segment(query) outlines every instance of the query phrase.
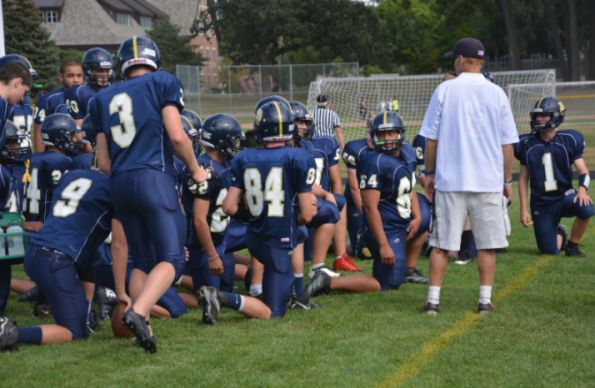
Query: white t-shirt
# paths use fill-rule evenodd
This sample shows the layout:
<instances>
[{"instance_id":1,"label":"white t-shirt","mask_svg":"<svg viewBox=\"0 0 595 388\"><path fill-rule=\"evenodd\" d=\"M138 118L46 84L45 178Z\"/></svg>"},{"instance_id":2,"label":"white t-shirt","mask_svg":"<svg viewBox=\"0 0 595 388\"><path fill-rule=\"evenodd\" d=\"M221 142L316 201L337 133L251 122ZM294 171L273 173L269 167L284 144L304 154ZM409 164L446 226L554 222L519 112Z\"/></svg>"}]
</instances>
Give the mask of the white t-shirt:
<instances>
[{"instance_id":1,"label":"white t-shirt","mask_svg":"<svg viewBox=\"0 0 595 388\"><path fill-rule=\"evenodd\" d=\"M442 191L495 192L503 191L504 175L502 145L512 144L519 141L513 116L507 96L500 87L485 79L482 74L470 73L461 73L456 79L444 82L434 92L420 131L420 135L438 142L436 161L435 189Z\"/></svg>"}]
</instances>

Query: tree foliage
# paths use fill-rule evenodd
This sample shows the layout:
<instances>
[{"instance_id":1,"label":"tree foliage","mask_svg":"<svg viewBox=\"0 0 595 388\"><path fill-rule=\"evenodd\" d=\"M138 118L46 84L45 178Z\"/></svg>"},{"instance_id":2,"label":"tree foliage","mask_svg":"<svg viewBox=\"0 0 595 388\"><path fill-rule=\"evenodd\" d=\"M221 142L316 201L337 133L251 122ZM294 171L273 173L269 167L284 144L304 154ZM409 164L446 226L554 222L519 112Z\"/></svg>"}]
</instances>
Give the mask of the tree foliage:
<instances>
[{"instance_id":1,"label":"tree foliage","mask_svg":"<svg viewBox=\"0 0 595 388\"><path fill-rule=\"evenodd\" d=\"M170 22L169 16L164 15L160 15L157 20L152 29L147 31L147 36L156 43L159 48L163 61L163 66L164 70L175 75L176 73L176 64L197 66L202 65L202 59L201 54L194 50L196 46L188 44L194 36L179 36L180 28Z\"/></svg>"},{"instance_id":2,"label":"tree foliage","mask_svg":"<svg viewBox=\"0 0 595 388\"><path fill-rule=\"evenodd\" d=\"M50 39L49 33L41 26L42 21L34 2L30 0L2 0L4 23L5 45L6 54L18 54L27 58L37 73L34 82L43 85L44 90L52 90L60 87L58 76L60 61L60 49L56 47Z\"/></svg>"}]
</instances>

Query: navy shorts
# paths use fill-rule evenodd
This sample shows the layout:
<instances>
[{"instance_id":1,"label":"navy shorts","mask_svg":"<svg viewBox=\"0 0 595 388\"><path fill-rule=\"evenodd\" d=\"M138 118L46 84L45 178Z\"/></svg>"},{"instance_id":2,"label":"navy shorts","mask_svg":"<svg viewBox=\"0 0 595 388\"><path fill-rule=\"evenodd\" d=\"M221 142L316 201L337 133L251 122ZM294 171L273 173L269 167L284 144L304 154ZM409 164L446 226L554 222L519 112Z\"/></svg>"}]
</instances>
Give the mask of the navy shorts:
<instances>
[{"instance_id":1,"label":"navy shorts","mask_svg":"<svg viewBox=\"0 0 595 388\"><path fill-rule=\"evenodd\" d=\"M421 217L421 223L419 227L418 231L416 235L417 236L426 232L429 232L430 223L432 206L423 194L416 193L418 200L420 209Z\"/></svg>"},{"instance_id":2,"label":"navy shorts","mask_svg":"<svg viewBox=\"0 0 595 388\"><path fill-rule=\"evenodd\" d=\"M152 169L142 169L121 172L111 177L111 190L114 209L114 218L120 220L125 231L130 251L134 259L134 267L148 274L158 263L165 262L171 263L175 270L177 279L183 273L185 258L184 244L187 231L186 220L182 212L176 187L176 180L174 176Z\"/></svg>"},{"instance_id":3,"label":"navy shorts","mask_svg":"<svg viewBox=\"0 0 595 388\"><path fill-rule=\"evenodd\" d=\"M201 246L188 246L190 255L189 260L189 266L195 289L198 290L203 286L212 286L226 292L233 292L233 284L235 280L235 261L232 255L227 255L223 253L227 250L224 243L215 247L216 251L223 263L224 269L222 276L215 276L210 273L209 268L208 256Z\"/></svg>"},{"instance_id":4,"label":"navy shorts","mask_svg":"<svg viewBox=\"0 0 595 388\"><path fill-rule=\"evenodd\" d=\"M379 246L373 235L365 233L364 238L374 260L373 267L373 277L380 283L382 291L389 290L397 290L403 282L406 265L406 260L405 249L407 233L404 230L403 232L391 234L386 236L395 256L395 264L392 266L382 265L380 256Z\"/></svg>"},{"instance_id":5,"label":"navy shorts","mask_svg":"<svg viewBox=\"0 0 595 388\"><path fill-rule=\"evenodd\" d=\"M176 318L183 315L187 313L187 310L185 305L174 286L170 286L168 289L160 298L156 303L159 306L166 309L169 313L171 318Z\"/></svg>"},{"instance_id":6,"label":"navy shorts","mask_svg":"<svg viewBox=\"0 0 595 388\"><path fill-rule=\"evenodd\" d=\"M293 249L289 248L274 248L266 246L259 241L249 232L246 237L246 242L251 255L257 258L264 266L264 270L262 287L263 291L263 301L271 310L271 318L284 316L286 312L286 307L291 298L291 292L294 279L294 275L292 269L292 259Z\"/></svg>"},{"instance_id":7,"label":"navy shorts","mask_svg":"<svg viewBox=\"0 0 595 388\"><path fill-rule=\"evenodd\" d=\"M88 304L85 292L78 275L78 270L73 259L63 253L46 250L31 242L24 259L24 267L25 271L42 291L47 296L53 316L57 325L64 327L72 332L72 340L83 339L89 336L86 325L88 310Z\"/></svg>"},{"instance_id":8,"label":"navy shorts","mask_svg":"<svg viewBox=\"0 0 595 388\"><path fill-rule=\"evenodd\" d=\"M339 212L341 212L345 206L346 202L346 200L344 196L340 194L337 194L333 193Z\"/></svg>"},{"instance_id":9,"label":"navy shorts","mask_svg":"<svg viewBox=\"0 0 595 388\"><path fill-rule=\"evenodd\" d=\"M557 244L557 230L562 217L569 218L577 217L580 219L586 219L595 216L595 209L593 204L581 207L579 201L573 203L576 193L572 193L565 196L565 198L552 206L545 208L535 208L531 207L531 213L536 241L540 252L547 254L560 254Z\"/></svg>"},{"instance_id":10,"label":"navy shorts","mask_svg":"<svg viewBox=\"0 0 595 388\"><path fill-rule=\"evenodd\" d=\"M226 249L225 253L231 253L239 251L247 248L245 241L245 236L247 231L248 225L237 220L231 219L225 231L224 242Z\"/></svg>"},{"instance_id":11,"label":"navy shorts","mask_svg":"<svg viewBox=\"0 0 595 388\"><path fill-rule=\"evenodd\" d=\"M331 224L336 224L340 219L340 213L338 207L334 203L318 198L318 210L317 214L313 217L311 221L307 226L309 228L321 226L321 225L330 223Z\"/></svg>"}]
</instances>

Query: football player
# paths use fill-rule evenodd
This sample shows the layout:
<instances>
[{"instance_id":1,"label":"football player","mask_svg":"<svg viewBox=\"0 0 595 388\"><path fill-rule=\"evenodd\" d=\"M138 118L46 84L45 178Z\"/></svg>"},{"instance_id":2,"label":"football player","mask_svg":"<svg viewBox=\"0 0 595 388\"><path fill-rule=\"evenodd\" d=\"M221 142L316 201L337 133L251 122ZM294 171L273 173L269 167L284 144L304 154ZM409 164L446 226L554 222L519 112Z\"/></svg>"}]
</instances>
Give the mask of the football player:
<instances>
[{"instance_id":1,"label":"football player","mask_svg":"<svg viewBox=\"0 0 595 388\"><path fill-rule=\"evenodd\" d=\"M311 187L315 179L315 167L313 161L304 150L296 148L285 148L285 142L291 139L293 130L293 119L291 111L285 104L272 102L262 105L258 110L255 122L256 137L263 149L245 149L233 159L231 171L231 187L223 203L223 209L226 214L236 217L238 212L250 212L250 220L246 237L246 244L252 256L256 257L264 265L263 288L263 303L257 299L224 292L211 287L202 287L200 293L203 310L203 324L217 324L218 313L221 306L235 309L245 315L267 319L285 315L286 306L290 299L294 277L292 269L292 250L297 244L297 226L307 224L312 219ZM245 193L248 209L238 205ZM294 212L294 202L299 202L300 213Z\"/></svg>"},{"instance_id":2,"label":"football player","mask_svg":"<svg viewBox=\"0 0 595 388\"><path fill-rule=\"evenodd\" d=\"M88 305L84 289L79 279L80 273L85 272L93 254L109 234L111 227L112 209L109 176L88 170L77 170L64 175L56 189L51 208L44 226L31 240L24 259L25 272L29 275L48 298L56 324L18 328L5 318L0 318L0 351L18 349L17 343L47 344L68 342L88 337L87 323ZM47 118L43 123L42 128L51 118Z\"/></svg>"},{"instance_id":3,"label":"football player","mask_svg":"<svg viewBox=\"0 0 595 388\"><path fill-rule=\"evenodd\" d=\"M232 256L225 256L224 234L230 219L222 210L223 201L228 191L222 187L221 180L223 172L231 167L230 159L240 150L239 143L244 136L240 123L233 116L226 114L216 114L209 117L203 124L200 145L205 147L206 152L197 159L198 163L207 167L211 174L211 178L198 185L192 181L184 183L183 195L188 202L193 201L192 212L187 215L191 224L187 245L190 255L189 260L194 288L199 289L203 286L211 286L229 293L233 292L233 285L235 278L235 262Z\"/></svg>"},{"instance_id":4,"label":"football player","mask_svg":"<svg viewBox=\"0 0 595 388\"><path fill-rule=\"evenodd\" d=\"M587 194L590 182L590 176L582 155L585 149L584 137L580 132L573 130L556 130L564 121L566 110L561 100L554 97L546 97L538 100L530 113L532 134L520 140L516 154L521 164L519 191L521 206L521 222L526 228L533 224L538 249L545 254L559 254L564 250L567 256L578 257L588 257L578 249L579 244L595 211L592 200ZM568 242L566 228L559 225L562 217L575 218ZM572 183L573 175L572 164L579 172L579 188L575 190ZM531 213L527 208L528 185L530 180L531 197L530 201Z\"/></svg>"},{"instance_id":5,"label":"football player","mask_svg":"<svg viewBox=\"0 0 595 388\"><path fill-rule=\"evenodd\" d=\"M18 129L27 134L30 134L33 124L33 113L30 102L28 97L24 95L13 104L9 104L7 116L17 127ZM37 74L27 59L20 55L12 54L0 58L0 69L8 63L17 62L28 68L31 77L37 76ZM33 85L32 78L29 87L30 89ZM25 94L30 90L28 89Z\"/></svg>"},{"instance_id":6,"label":"football player","mask_svg":"<svg viewBox=\"0 0 595 388\"><path fill-rule=\"evenodd\" d=\"M39 152L45 149L41 142L41 135L40 128L41 124L45 118L57 112L59 106L65 107L65 93L70 87L83 84L83 71L81 66L76 60L67 60L61 64L58 76L63 87L54 90L46 94L36 103L33 115L34 127L34 135L33 137L35 150ZM67 109L61 113L68 113Z\"/></svg>"},{"instance_id":7,"label":"football player","mask_svg":"<svg viewBox=\"0 0 595 388\"><path fill-rule=\"evenodd\" d=\"M174 151L184 162L193 180L199 185L207 179L207 173L197 164L192 145L181 124L180 112L184 105L183 87L176 77L168 73L159 71L162 60L157 45L147 37L135 36L124 40L118 51L118 65L123 81L98 93L93 100L90 111L92 127L97 130L98 163L101 171L109 174L112 188L115 217L121 221L134 262L134 268L130 281L132 305L123 315L122 324L135 334L141 347L150 352L157 351L156 341L146 322L149 318L151 308L172 283L182 275L185 262L184 242L187 226L179 202L173 158ZM114 275L117 295L120 301L130 303L130 299L125 292L126 258L121 263L114 257Z\"/></svg>"},{"instance_id":8,"label":"football player","mask_svg":"<svg viewBox=\"0 0 595 388\"><path fill-rule=\"evenodd\" d=\"M26 116L24 116L25 124L20 123L20 115L15 115L15 107L28 101L25 95L33 85L32 70L30 66L28 67L21 63L20 58L25 59L17 55L11 55L0 58L0 147L4 144L6 122L12 118L17 117L17 127L26 132L27 128L26 121Z\"/></svg>"}]
</instances>

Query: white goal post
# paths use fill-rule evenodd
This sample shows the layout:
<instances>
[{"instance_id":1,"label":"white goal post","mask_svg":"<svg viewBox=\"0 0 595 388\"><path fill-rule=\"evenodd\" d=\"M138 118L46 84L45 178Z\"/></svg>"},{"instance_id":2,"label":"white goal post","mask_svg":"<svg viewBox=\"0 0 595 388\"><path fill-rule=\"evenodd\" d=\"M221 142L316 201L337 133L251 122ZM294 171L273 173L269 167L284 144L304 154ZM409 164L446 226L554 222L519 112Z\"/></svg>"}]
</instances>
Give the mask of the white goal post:
<instances>
[{"instance_id":1,"label":"white goal post","mask_svg":"<svg viewBox=\"0 0 595 388\"><path fill-rule=\"evenodd\" d=\"M404 120L407 131L406 136L407 140L411 142L420 129L425 113L435 89L442 82L443 74L434 75L339 78L322 78L310 84L307 107L311 110L316 107L316 98L320 93L324 93L329 97L330 109L336 111L341 121L341 125L346 141L357 139L365 136L368 116L379 112L378 106L383 99L387 102L397 98L399 106L399 113ZM520 134L528 123L524 118L529 118L529 109L525 107L529 99L555 94L555 71L551 69L540 70L497 72L492 73L493 81L501 87L511 99L510 85L515 89L511 103ZM365 100L366 110L360 108L360 103ZM532 85L526 89L519 89L524 85ZM519 103L518 107L512 105Z\"/></svg>"}]
</instances>

